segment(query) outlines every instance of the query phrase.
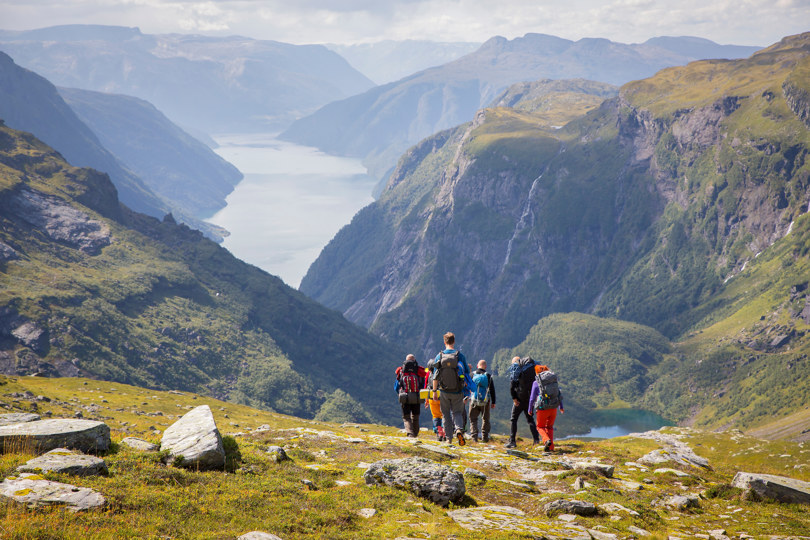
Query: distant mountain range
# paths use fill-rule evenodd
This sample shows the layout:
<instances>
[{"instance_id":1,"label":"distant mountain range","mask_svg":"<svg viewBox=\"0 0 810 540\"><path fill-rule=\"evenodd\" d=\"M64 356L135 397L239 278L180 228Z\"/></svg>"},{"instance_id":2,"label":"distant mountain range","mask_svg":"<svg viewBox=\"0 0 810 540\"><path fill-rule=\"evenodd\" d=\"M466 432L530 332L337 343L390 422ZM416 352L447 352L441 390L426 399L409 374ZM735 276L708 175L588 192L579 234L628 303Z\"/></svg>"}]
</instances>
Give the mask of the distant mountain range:
<instances>
[{"instance_id":1,"label":"distant mountain range","mask_svg":"<svg viewBox=\"0 0 810 540\"><path fill-rule=\"evenodd\" d=\"M274 131L329 102L356 94L372 87L373 83L352 67L339 55L320 45L303 46L238 37L217 38L191 35L151 35L141 33L137 28L85 25L70 25L23 31L0 31L0 49L8 54L20 65L38 73L59 86L130 95L149 101L174 122L186 129L208 133L262 131Z\"/></svg>"},{"instance_id":2,"label":"distant mountain range","mask_svg":"<svg viewBox=\"0 0 810 540\"><path fill-rule=\"evenodd\" d=\"M616 96L598 105L555 107L551 98L542 110L533 107L543 96L517 86L501 97L516 107L480 110L474 120L426 138L403 155L380 198L357 214L323 251L300 284L303 292L382 336L427 355L435 351L435 336L452 329L469 358L494 358L494 370L503 376L513 354L544 355L574 380L599 379L576 397L600 407L628 405L653 410L669 419L716 427L732 425L750 426L804 409L810 388L810 35L792 36L745 59L701 61L662 70L652 77L623 85ZM576 311L647 325L654 333L583 317L543 319L554 314ZM602 363L621 358L622 375L602 372ZM587 345L588 328L608 336ZM656 345L632 347L636 338ZM544 111L553 111L557 118L541 117ZM594 96L583 94L583 105Z\"/></svg>"},{"instance_id":3,"label":"distant mountain range","mask_svg":"<svg viewBox=\"0 0 810 540\"><path fill-rule=\"evenodd\" d=\"M286 140L317 147L329 153L362 158L372 174L381 179L389 173L402 153L425 137L472 119L476 111L486 105L511 84L542 79L588 79L617 85L650 76L662 68L686 64L691 61L708 58L737 58L749 56L759 48L716 44L708 40L690 37L665 37L652 39L642 44L626 44L591 38L572 41L544 34L528 34L513 40L497 37L490 39L474 52L438 67L427 69L397 81L327 105L311 115L296 121L282 135Z\"/></svg>"},{"instance_id":4,"label":"distant mountain range","mask_svg":"<svg viewBox=\"0 0 810 540\"><path fill-rule=\"evenodd\" d=\"M385 40L380 42L348 45L334 44L326 44L325 46L341 55L355 68L379 85L399 80L412 74L428 68L444 64L474 51L480 47L481 43L467 42L443 42L412 40L397 41Z\"/></svg>"},{"instance_id":5,"label":"distant mountain range","mask_svg":"<svg viewBox=\"0 0 810 540\"><path fill-rule=\"evenodd\" d=\"M185 133L149 104L130 97L67 89L60 90L71 102L70 106L54 86L44 78L15 64L6 54L0 52L0 116L8 126L33 133L78 166L94 168L109 175L123 202L133 209L158 218L172 212L176 219L202 231L212 238L219 239L226 232L204 221L200 218L225 205L224 199L241 177L240 173L206 146Z\"/></svg>"}]
</instances>

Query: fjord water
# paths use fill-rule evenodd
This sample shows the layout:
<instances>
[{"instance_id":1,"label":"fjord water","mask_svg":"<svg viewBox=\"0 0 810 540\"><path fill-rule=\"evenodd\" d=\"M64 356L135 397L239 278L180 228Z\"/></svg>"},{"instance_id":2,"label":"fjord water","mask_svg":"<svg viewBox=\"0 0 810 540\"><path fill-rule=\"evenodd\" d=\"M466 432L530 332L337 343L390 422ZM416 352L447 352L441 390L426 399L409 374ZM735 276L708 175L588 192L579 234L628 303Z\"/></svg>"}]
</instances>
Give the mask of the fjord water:
<instances>
[{"instance_id":1,"label":"fjord water","mask_svg":"<svg viewBox=\"0 0 810 540\"><path fill-rule=\"evenodd\" d=\"M623 436L636 432L641 432L658 429L664 426L675 424L650 411L626 408L628 409L606 409L594 411L592 426L589 432L570 436L565 438L580 438L584 437L604 439Z\"/></svg>"},{"instance_id":2,"label":"fjord water","mask_svg":"<svg viewBox=\"0 0 810 540\"><path fill-rule=\"evenodd\" d=\"M228 229L230 233L222 245L237 257L283 279L289 285L297 288L307 269L341 227L349 223L356 212L373 200L371 195L375 182L358 160L327 155L313 148L280 141L268 134L241 134L216 137L217 153L244 173L244 178L226 199L227 205L207 221Z\"/></svg>"}]
</instances>

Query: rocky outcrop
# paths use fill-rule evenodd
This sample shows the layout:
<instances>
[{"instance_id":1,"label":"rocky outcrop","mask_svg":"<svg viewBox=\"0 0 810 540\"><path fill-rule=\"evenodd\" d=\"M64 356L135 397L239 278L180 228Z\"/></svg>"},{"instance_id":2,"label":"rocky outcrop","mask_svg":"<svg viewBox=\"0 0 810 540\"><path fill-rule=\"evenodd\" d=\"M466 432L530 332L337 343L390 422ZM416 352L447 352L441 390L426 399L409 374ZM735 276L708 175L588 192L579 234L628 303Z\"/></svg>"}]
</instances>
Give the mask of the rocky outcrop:
<instances>
[{"instance_id":1,"label":"rocky outcrop","mask_svg":"<svg viewBox=\"0 0 810 540\"><path fill-rule=\"evenodd\" d=\"M430 500L442 506L447 506L451 501L458 502L467 493L463 475L459 472L425 458L404 458L402 459L385 459L372 464L363 475L367 485L387 485L410 491L416 495Z\"/></svg>"},{"instance_id":2,"label":"rocky outcrop","mask_svg":"<svg viewBox=\"0 0 810 540\"><path fill-rule=\"evenodd\" d=\"M710 468L708 459L698 456L691 447L681 440L685 436L683 432L670 433L659 430L640 433L633 433L629 435L638 438L650 439L658 442L662 444L663 448L651 452L640 458L637 462L647 465L657 465L663 463L672 462L692 467L701 468Z\"/></svg>"},{"instance_id":3,"label":"rocky outcrop","mask_svg":"<svg viewBox=\"0 0 810 540\"><path fill-rule=\"evenodd\" d=\"M3 205L5 210L40 230L50 238L91 255L98 254L102 248L110 244L111 238L109 227L101 221L93 219L87 214L71 206L62 199L26 189L22 189L10 197Z\"/></svg>"},{"instance_id":4,"label":"rocky outcrop","mask_svg":"<svg viewBox=\"0 0 810 540\"><path fill-rule=\"evenodd\" d=\"M41 419L40 415L32 413L8 413L4 414L0 414L0 426L10 425L36 421Z\"/></svg>"},{"instance_id":5,"label":"rocky outcrop","mask_svg":"<svg viewBox=\"0 0 810 540\"><path fill-rule=\"evenodd\" d=\"M120 444L138 451L145 452L155 452L159 450L160 446L150 442L139 438L133 437L127 437L122 440Z\"/></svg>"},{"instance_id":6,"label":"rocky outcrop","mask_svg":"<svg viewBox=\"0 0 810 540\"><path fill-rule=\"evenodd\" d=\"M110 428L103 422L79 419L48 419L5 426L0 427L0 449L6 452L16 450L27 449L42 452L58 448L69 448L91 453L107 451L110 446Z\"/></svg>"},{"instance_id":7,"label":"rocky outcrop","mask_svg":"<svg viewBox=\"0 0 810 540\"><path fill-rule=\"evenodd\" d=\"M765 474L738 472L735 476L731 485L744 490L749 498L758 499L772 499L780 502L802 504L810 504L810 482L803 481L787 477Z\"/></svg>"},{"instance_id":8,"label":"rocky outcrop","mask_svg":"<svg viewBox=\"0 0 810 540\"><path fill-rule=\"evenodd\" d=\"M195 408L187 413L164 432L161 442L161 449L169 452L169 461L176 465L188 468L201 469L215 469L223 467L225 462L225 454L222 439L209 406L203 405Z\"/></svg>"},{"instance_id":9,"label":"rocky outcrop","mask_svg":"<svg viewBox=\"0 0 810 540\"><path fill-rule=\"evenodd\" d=\"M106 475L109 471L106 463L102 458L77 453L65 448L57 448L30 460L23 465L17 468L18 472L44 473L49 472L67 474L77 476L85 476Z\"/></svg>"},{"instance_id":10,"label":"rocky outcrop","mask_svg":"<svg viewBox=\"0 0 810 540\"><path fill-rule=\"evenodd\" d=\"M786 102L792 112L810 128L810 92L806 89L802 87L791 77L783 83L782 88Z\"/></svg>"},{"instance_id":11,"label":"rocky outcrop","mask_svg":"<svg viewBox=\"0 0 810 540\"><path fill-rule=\"evenodd\" d=\"M19 256L16 251L10 246L0 241L0 263L4 263L13 260L19 259Z\"/></svg>"},{"instance_id":12,"label":"rocky outcrop","mask_svg":"<svg viewBox=\"0 0 810 540\"><path fill-rule=\"evenodd\" d=\"M544 512L549 515L555 515L563 513L568 514L572 514L584 516L590 516L596 514L598 510L594 504L589 502L576 500L563 499L559 499L548 503L543 507Z\"/></svg>"},{"instance_id":13,"label":"rocky outcrop","mask_svg":"<svg viewBox=\"0 0 810 540\"><path fill-rule=\"evenodd\" d=\"M100 493L88 488L82 488L67 484L45 480L40 475L24 473L18 476L13 476L6 479L0 484L0 497L29 506L39 507L44 506L62 506L72 512L77 512L100 508L106 506L106 500Z\"/></svg>"},{"instance_id":14,"label":"rocky outcrop","mask_svg":"<svg viewBox=\"0 0 810 540\"><path fill-rule=\"evenodd\" d=\"M32 321L28 321L13 329L11 333L21 344L34 350L41 352L47 344L47 332Z\"/></svg>"}]
</instances>

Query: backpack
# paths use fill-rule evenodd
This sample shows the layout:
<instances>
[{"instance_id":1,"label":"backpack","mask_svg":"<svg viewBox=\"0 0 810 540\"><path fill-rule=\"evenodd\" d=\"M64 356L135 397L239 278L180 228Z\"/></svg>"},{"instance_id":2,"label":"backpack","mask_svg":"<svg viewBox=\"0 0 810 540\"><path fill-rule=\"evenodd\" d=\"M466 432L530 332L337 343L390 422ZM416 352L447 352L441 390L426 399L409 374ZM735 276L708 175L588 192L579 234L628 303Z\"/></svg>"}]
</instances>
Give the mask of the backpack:
<instances>
[{"instance_id":1,"label":"backpack","mask_svg":"<svg viewBox=\"0 0 810 540\"><path fill-rule=\"evenodd\" d=\"M548 370L538 373L535 378L539 387L540 393L534 407L535 410L541 410L556 409L560 404L560 393L557 375L551 371Z\"/></svg>"},{"instance_id":2,"label":"backpack","mask_svg":"<svg viewBox=\"0 0 810 540\"><path fill-rule=\"evenodd\" d=\"M453 393L457 393L461 392L463 387L462 380L459 375L458 369L459 359L459 352L455 351L451 353L442 352L440 358L437 368L438 372L435 377L441 390Z\"/></svg>"},{"instance_id":3,"label":"backpack","mask_svg":"<svg viewBox=\"0 0 810 540\"><path fill-rule=\"evenodd\" d=\"M405 361L400 372L399 377L400 386L399 393L399 400L401 404L417 404L420 402L419 391L421 387L421 381L418 372L419 364L415 361Z\"/></svg>"},{"instance_id":4,"label":"backpack","mask_svg":"<svg viewBox=\"0 0 810 540\"><path fill-rule=\"evenodd\" d=\"M472 398L472 405L478 407L486 405L489 399L490 387L490 378L488 373L477 373L472 376L472 379L475 386Z\"/></svg>"},{"instance_id":5,"label":"backpack","mask_svg":"<svg viewBox=\"0 0 810 540\"><path fill-rule=\"evenodd\" d=\"M510 382L518 384L518 390L519 394L525 394L529 392L531 387L531 384L534 380L534 371L535 361L530 357L521 358L518 363L511 364L509 370L510 378Z\"/></svg>"}]
</instances>

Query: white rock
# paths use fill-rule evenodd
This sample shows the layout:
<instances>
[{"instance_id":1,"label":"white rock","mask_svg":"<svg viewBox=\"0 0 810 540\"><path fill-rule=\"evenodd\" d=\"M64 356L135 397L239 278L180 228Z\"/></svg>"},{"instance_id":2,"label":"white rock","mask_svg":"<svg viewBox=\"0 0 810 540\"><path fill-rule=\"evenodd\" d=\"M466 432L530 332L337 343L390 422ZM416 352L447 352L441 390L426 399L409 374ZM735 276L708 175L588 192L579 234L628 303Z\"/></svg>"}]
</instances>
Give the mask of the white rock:
<instances>
[{"instance_id":1,"label":"white rock","mask_svg":"<svg viewBox=\"0 0 810 540\"><path fill-rule=\"evenodd\" d=\"M368 519L376 515L377 511L376 509L370 508L363 508L358 511L359 515L364 518Z\"/></svg>"},{"instance_id":2,"label":"white rock","mask_svg":"<svg viewBox=\"0 0 810 540\"><path fill-rule=\"evenodd\" d=\"M145 440L139 438L133 437L129 437L122 439L120 444L142 452L155 452L159 450L159 446L155 444Z\"/></svg>"},{"instance_id":3,"label":"white rock","mask_svg":"<svg viewBox=\"0 0 810 540\"><path fill-rule=\"evenodd\" d=\"M213 415L208 405L200 405L187 413L164 432L161 442L161 450L169 450L169 460L175 463L179 461L184 468L214 469L223 467L225 462L225 454L221 436L214 420ZM181 455L183 460L177 460Z\"/></svg>"},{"instance_id":4,"label":"white rock","mask_svg":"<svg viewBox=\"0 0 810 540\"><path fill-rule=\"evenodd\" d=\"M237 540L282 540L281 538L275 535L268 533L260 531L252 531L238 537Z\"/></svg>"},{"instance_id":5,"label":"white rock","mask_svg":"<svg viewBox=\"0 0 810 540\"><path fill-rule=\"evenodd\" d=\"M9 477L0 484L0 497L4 497L19 503L31 506L63 506L72 512L76 512L103 507L106 503L105 497L90 488L79 488L72 485L44 480L40 475L24 473L16 477Z\"/></svg>"},{"instance_id":6,"label":"white rock","mask_svg":"<svg viewBox=\"0 0 810 540\"><path fill-rule=\"evenodd\" d=\"M108 473L108 467L103 459L79 453L63 448L57 448L30 460L16 469L20 472L49 472L60 473L78 476L92 476Z\"/></svg>"},{"instance_id":7,"label":"white rock","mask_svg":"<svg viewBox=\"0 0 810 540\"><path fill-rule=\"evenodd\" d=\"M110 445L110 429L105 423L96 421L77 419L46 419L11 425L0 426L0 447L12 450L16 449L30 448L40 452L48 451L57 448L68 448L93 453L107 451Z\"/></svg>"}]
</instances>

